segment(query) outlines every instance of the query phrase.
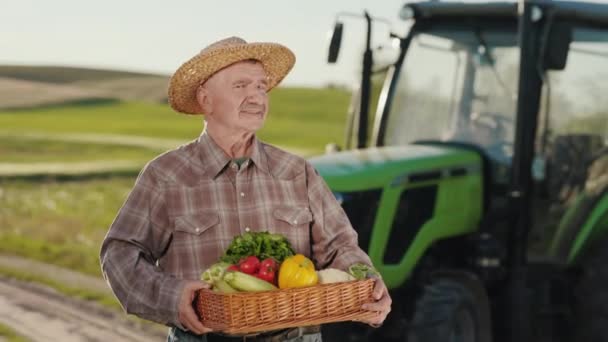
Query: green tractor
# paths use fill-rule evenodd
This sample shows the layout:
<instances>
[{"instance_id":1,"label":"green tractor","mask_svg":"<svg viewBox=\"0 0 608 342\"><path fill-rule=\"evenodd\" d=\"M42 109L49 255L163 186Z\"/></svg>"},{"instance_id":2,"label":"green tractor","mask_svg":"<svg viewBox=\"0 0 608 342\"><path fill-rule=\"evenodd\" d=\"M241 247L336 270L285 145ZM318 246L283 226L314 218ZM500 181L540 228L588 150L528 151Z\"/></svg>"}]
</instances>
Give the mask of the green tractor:
<instances>
[{"instance_id":1,"label":"green tractor","mask_svg":"<svg viewBox=\"0 0 608 342\"><path fill-rule=\"evenodd\" d=\"M339 340L442 341L484 342L493 341L608 341L608 4L567 1L532 0L519 2L455 3L432 1L405 4L399 15L412 24L406 35L390 34L396 44L394 60L374 64L370 41L373 18L365 14L368 28L360 88L355 93L345 149L310 159L342 204L359 236L359 243L369 254L391 292L394 307L382 329L334 325L325 328L327 339L339 332ZM331 41L328 61L337 61L343 26L337 22ZM378 103L374 116L367 114L371 103Z\"/></svg>"}]
</instances>

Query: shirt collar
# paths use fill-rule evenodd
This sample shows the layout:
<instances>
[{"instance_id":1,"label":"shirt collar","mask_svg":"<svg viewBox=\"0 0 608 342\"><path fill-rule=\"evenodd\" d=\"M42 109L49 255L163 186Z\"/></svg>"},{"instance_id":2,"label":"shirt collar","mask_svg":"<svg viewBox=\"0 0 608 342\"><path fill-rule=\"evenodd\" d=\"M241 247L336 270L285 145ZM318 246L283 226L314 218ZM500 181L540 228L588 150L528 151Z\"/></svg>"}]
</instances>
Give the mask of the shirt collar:
<instances>
[{"instance_id":1,"label":"shirt collar","mask_svg":"<svg viewBox=\"0 0 608 342\"><path fill-rule=\"evenodd\" d=\"M268 157L265 150L262 142L258 140L256 136L254 136L254 140L252 148L251 160L256 167L266 173L270 173L268 162Z\"/></svg>"},{"instance_id":2,"label":"shirt collar","mask_svg":"<svg viewBox=\"0 0 608 342\"><path fill-rule=\"evenodd\" d=\"M226 167L232 160L211 137L205 130L198 139L199 151L199 155L205 172L215 179ZM250 159L257 168L269 174L268 159L262 143L254 135L252 148L252 152Z\"/></svg>"}]
</instances>

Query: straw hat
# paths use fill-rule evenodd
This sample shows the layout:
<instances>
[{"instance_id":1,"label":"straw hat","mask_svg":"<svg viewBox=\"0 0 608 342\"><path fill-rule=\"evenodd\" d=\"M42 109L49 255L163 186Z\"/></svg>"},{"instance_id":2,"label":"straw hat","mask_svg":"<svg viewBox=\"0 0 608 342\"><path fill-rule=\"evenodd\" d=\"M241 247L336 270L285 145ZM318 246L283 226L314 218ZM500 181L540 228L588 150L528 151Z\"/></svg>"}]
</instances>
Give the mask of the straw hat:
<instances>
[{"instance_id":1,"label":"straw hat","mask_svg":"<svg viewBox=\"0 0 608 342\"><path fill-rule=\"evenodd\" d=\"M216 42L206 47L198 54L183 64L174 74L169 82L168 99L171 107L178 112L186 114L203 114L196 98L196 93L199 86L215 73L230 65L243 60L253 59L261 62L269 78L268 90L272 89L288 74L295 62L295 56L292 51L282 45L274 43L249 43L238 37L231 37Z\"/></svg>"}]
</instances>

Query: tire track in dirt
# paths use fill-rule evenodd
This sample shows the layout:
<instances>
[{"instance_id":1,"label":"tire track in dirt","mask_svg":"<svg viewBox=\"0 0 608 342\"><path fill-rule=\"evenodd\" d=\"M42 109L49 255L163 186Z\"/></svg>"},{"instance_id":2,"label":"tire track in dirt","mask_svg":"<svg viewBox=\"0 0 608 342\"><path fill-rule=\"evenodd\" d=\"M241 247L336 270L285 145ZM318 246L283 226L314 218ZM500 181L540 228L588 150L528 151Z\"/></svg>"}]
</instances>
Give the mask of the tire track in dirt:
<instances>
[{"instance_id":1,"label":"tire track in dirt","mask_svg":"<svg viewBox=\"0 0 608 342\"><path fill-rule=\"evenodd\" d=\"M33 341L68 341L162 341L166 339L166 335L162 327L152 327L140 325L126 319L125 314L116 313L89 302L66 297L48 288L33 284L15 281L4 277L0 277L0 322L10 327L19 334Z\"/></svg>"}]
</instances>

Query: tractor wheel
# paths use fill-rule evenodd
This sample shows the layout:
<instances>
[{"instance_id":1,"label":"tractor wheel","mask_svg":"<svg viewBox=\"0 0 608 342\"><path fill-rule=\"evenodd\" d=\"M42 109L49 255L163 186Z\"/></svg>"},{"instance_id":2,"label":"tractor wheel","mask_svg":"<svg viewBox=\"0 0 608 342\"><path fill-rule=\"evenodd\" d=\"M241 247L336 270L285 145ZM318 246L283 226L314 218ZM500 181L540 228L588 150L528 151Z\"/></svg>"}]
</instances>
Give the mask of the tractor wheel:
<instances>
[{"instance_id":1,"label":"tractor wheel","mask_svg":"<svg viewBox=\"0 0 608 342\"><path fill-rule=\"evenodd\" d=\"M443 277L437 278L425 287L422 295L416 304L416 309L408 335L408 342L492 342L489 300L481 283L475 277L467 276L465 277Z\"/></svg>"},{"instance_id":2,"label":"tractor wheel","mask_svg":"<svg viewBox=\"0 0 608 342\"><path fill-rule=\"evenodd\" d=\"M606 266L608 263L608 240L604 239L599 243L595 244L581 260L581 269L580 276L574 288L574 319L575 321L573 341L582 342L595 342L608 341L608 269Z\"/></svg>"}]
</instances>

